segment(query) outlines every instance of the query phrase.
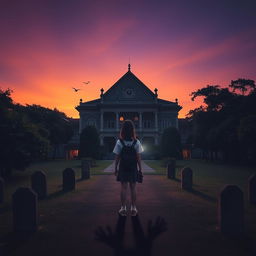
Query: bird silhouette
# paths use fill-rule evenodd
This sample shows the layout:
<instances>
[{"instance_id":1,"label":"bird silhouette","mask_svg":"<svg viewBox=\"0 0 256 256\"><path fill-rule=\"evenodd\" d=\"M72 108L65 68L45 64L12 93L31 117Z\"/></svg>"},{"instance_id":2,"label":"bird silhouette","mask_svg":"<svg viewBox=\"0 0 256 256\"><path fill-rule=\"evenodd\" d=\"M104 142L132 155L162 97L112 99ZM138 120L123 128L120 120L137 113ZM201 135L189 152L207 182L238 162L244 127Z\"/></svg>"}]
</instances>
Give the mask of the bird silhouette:
<instances>
[{"instance_id":1,"label":"bird silhouette","mask_svg":"<svg viewBox=\"0 0 256 256\"><path fill-rule=\"evenodd\" d=\"M83 84L87 84L86 85L90 83L90 81L86 81L88 82L83 82Z\"/></svg>"},{"instance_id":2,"label":"bird silhouette","mask_svg":"<svg viewBox=\"0 0 256 256\"><path fill-rule=\"evenodd\" d=\"M82 89L72 87L72 89L76 92L77 92Z\"/></svg>"}]
</instances>

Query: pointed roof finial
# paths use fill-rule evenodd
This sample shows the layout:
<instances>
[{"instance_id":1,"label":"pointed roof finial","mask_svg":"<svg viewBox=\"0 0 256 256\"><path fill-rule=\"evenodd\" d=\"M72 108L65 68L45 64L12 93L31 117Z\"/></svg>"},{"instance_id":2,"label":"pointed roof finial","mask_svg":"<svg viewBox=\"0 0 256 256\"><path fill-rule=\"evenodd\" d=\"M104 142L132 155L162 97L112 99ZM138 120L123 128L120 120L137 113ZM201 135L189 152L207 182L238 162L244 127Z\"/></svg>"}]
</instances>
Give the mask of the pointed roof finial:
<instances>
[{"instance_id":1,"label":"pointed roof finial","mask_svg":"<svg viewBox=\"0 0 256 256\"><path fill-rule=\"evenodd\" d=\"M129 62L128 67L128 71L132 70L131 69L131 66Z\"/></svg>"}]
</instances>

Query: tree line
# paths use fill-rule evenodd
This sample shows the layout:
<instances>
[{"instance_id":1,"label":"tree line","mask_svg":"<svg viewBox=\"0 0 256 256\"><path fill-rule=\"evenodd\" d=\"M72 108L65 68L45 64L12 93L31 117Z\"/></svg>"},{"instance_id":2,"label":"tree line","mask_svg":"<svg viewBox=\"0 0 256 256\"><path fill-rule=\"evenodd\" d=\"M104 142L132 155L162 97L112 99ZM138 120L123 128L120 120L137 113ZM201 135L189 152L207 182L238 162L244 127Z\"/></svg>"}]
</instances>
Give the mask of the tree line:
<instances>
[{"instance_id":1,"label":"tree line","mask_svg":"<svg viewBox=\"0 0 256 256\"><path fill-rule=\"evenodd\" d=\"M199 97L203 98L204 105L190 111L187 116L188 127L190 127L190 135L186 144L202 149L205 159L216 160L220 158L224 161L235 162L255 162L256 156L256 86L253 80L240 78L231 81L230 85L223 87L216 85L208 85L191 93L192 101ZM11 96L12 91L8 89L4 91L0 89L0 176L6 177L11 174L13 169L24 170L32 161L39 160L44 160L48 158L51 151L54 159L56 150L59 145L67 143L73 135L73 129L69 119L65 114L55 109L46 108L39 105L23 105L14 103ZM161 140L159 151L163 157L180 157L181 153L181 144L179 131L173 127L169 127L163 133ZM98 158L100 149L98 132L95 127L88 127L82 133L80 137L80 157L86 156Z\"/></svg>"},{"instance_id":2,"label":"tree line","mask_svg":"<svg viewBox=\"0 0 256 256\"><path fill-rule=\"evenodd\" d=\"M33 161L38 160L44 160L48 158L50 152L52 152L52 156L55 157L55 153L58 146L67 142L73 134L73 129L67 116L56 109L51 109L43 107L39 105L23 105L14 103L11 95L12 91L10 89L4 90L0 90L0 146L0 176L5 177L9 177L14 169L23 170Z\"/></svg>"},{"instance_id":3,"label":"tree line","mask_svg":"<svg viewBox=\"0 0 256 256\"><path fill-rule=\"evenodd\" d=\"M194 146L202 149L206 159L217 160L220 158L224 161L231 162L235 162L248 163L255 162L256 156L256 88L254 80L240 78L236 80L232 80L228 86L224 87L217 85L208 85L191 93L192 98L190 99L194 100L199 97L203 98L204 105L190 111L187 118L191 125L191 135L189 140Z\"/></svg>"}]
</instances>

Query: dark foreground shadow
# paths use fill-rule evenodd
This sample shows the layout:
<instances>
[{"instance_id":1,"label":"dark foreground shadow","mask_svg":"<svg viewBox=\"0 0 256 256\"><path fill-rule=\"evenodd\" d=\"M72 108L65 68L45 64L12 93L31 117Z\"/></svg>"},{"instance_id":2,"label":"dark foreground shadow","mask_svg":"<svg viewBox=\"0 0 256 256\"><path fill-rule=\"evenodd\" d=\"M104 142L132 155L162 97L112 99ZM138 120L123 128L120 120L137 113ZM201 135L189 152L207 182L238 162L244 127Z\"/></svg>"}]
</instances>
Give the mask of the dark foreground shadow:
<instances>
[{"instance_id":1,"label":"dark foreground shadow","mask_svg":"<svg viewBox=\"0 0 256 256\"><path fill-rule=\"evenodd\" d=\"M24 232L20 233L16 233L12 232L5 236L0 238L0 255L7 256L12 255L12 253L25 244L34 234L35 233L26 233Z\"/></svg>"},{"instance_id":2,"label":"dark foreground shadow","mask_svg":"<svg viewBox=\"0 0 256 256\"><path fill-rule=\"evenodd\" d=\"M68 194L68 192L61 190L55 192L51 194L49 194L46 198L46 200L48 200L60 197L66 194L67 192Z\"/></svg>"},{"instance_id":3,"label":"dark foreground shadow","mask_svg":"<svg viewBox=\"0 0 256 256\"><path fill-rule=\"evenodd\" d=\"M3 204L5 205L1 206L0 211L0 215L7 212L8 210L9 212L12 208L12 205L9 203L5 203Z\"/></svg>"},{"instance_id":4,"label":"dark foreground shadow","mask_svg":"<svg viewBox=\"0 0 256 256\"><path fill-rule=\"evenodd\" d=\"M189 191L189 192L199 197L201 197L201 198L211 202L217 202L217 199L213 197L203 193L204 192L201 192L197 190L192 189L187 191Z\"/></svg>"},{"instance_id":5,"label":"dark foreground shadow","mask_svg":"<svg viewBox=\"0 0 256 256\"><path fill-rule=\"evenodd\" d=\"M155 221L149 220L147 224L147 230L146 235L142 226L139 217L140 216L132 217L132 225L134 238L135 242L135 246L132 248L125 248L124 243L125 225L126 221L126 217L119 216L114 232L110 226L103 228L102 226L98 227L95 233L95 239L100 242L104 243L113 249L113 255L118 256L124 256L129 255L138 256L136 255L145 256L150 256L153 242L160 234L167 231L167 224L165 220L161 217L156 217Z\"/></svg>"}]
</instances>

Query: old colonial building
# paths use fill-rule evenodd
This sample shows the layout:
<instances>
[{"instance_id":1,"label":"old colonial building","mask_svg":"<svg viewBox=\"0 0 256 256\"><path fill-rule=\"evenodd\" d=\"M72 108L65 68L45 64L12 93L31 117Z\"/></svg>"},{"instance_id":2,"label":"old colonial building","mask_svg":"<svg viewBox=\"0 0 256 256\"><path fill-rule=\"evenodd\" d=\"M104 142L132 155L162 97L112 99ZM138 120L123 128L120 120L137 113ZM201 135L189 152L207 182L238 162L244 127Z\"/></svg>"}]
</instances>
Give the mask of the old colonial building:
<instances>
[{"instance_id":1,"label":"old colonial building","mask_svg":"<svg viewBox=\"0 0 256 256\"><path fill-rule=\"evenodd\" d=\"M108 150L112 151L115 142L119 135L120 126L124 120L129 119L134 121L138 138L145 144L151 144L158 145L162 133L164 129L170 126L174 126L178 128L178 113L181 108L178 104L178 101L173 102L161 99L158 98L158 91L156 88L153 93L149 88L132 73L130 63L128 66L128 72L123 75L118 81L105 92L102 88L101 91L100 98L91 101L85 102L80 101L80 103L76 108L79 112L80 116L79 131L80 132L88 125L95 125L99 132L101 145L105 145Z\"/></svg>"}]
</instances>

